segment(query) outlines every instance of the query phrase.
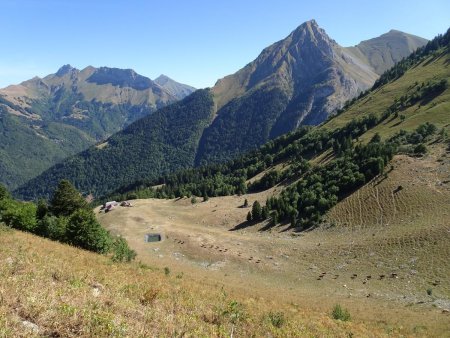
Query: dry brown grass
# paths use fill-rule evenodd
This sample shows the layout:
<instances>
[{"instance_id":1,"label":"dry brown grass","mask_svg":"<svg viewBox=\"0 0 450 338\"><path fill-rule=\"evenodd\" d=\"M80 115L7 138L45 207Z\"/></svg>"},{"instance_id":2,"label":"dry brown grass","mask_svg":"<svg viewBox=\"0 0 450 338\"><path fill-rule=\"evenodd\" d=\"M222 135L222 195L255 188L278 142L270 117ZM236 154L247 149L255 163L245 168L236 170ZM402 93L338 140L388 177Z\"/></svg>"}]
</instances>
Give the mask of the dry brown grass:
<instances>
[{"instance_id":1,"label":"dry brown grass","mask_svg":"<svg viewBox=\"0 0 450 338\"><path fill-rule=\"evenodd\" d=\"M351 333L357 336L377 336L381 334L360 324L339 322L331 319L327 313L301 310L291 305L273 307L271 302L257 298L248 297L234 298L233 294L213 284L203 283L199 284L172 274L166 277L162 270L149 267L139 263L128 265L114 264L108 258L36 237L32 235L2 228L0 235L0 337L21 337L40 336L63 337L83 336L88 337L122 337L176 336L205 337L215 336L224 337L272 336L276 337L321 336L346 337ZM286 320L280 329L271 324L268 313L275 310L284 312ZM37 325L38 331L27 328L24 321Z\"/></svg>"},{"instance_id":2,"label":"dry brown grass","mask_svg":"<svg viewBox=\"0 0 450 338\"><path fill-rule=\"evenodd\" d=\"M254 200L264 201L269 194L277 193L274 189L263 193L215 198L192 205L189 199L171 200L136 200L134 208L119 208L108 214L98 214L102 224L115 232L123 234L138 253L138 259L148 264L162 268L166 266L192 279L194 283L217 283L225 285L239 297L269 298L275 306L295 305L295 309L312 309L325 313L337 302L348 308L354 321L361 322L390 334L395 333L406 335L443 336L450 328L447 314L441 311L450 308L450 286L447 277L450 273L449 257L450 189L446 181L450 181L450 157L440 145L431 147L432 153L423 158L397 157L393 160L394 170L388 173L387 178L380 177L339 203L329 214L328 219L334 226L321 228L298 235L284 231L286 227L280 226L262 232L266 224L259 224L236 231L229 231L244 220L249 209L241 207L246 198L251 206ZM160 232L167 237L160 243L145 243L143 239L146 232ZM400 184L404 187L401 191L393 193ZM434 291L432 297L427 294L429 287Z\"/></svg>"}]
</instances>

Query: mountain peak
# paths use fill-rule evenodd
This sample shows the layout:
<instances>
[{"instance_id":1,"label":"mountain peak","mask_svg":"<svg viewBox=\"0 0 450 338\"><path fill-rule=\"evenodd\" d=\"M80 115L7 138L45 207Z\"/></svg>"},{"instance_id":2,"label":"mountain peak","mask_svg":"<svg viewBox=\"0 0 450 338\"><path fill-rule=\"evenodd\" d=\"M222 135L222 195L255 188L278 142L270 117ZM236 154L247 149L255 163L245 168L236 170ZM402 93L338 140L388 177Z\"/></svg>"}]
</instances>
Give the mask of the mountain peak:
<instances>
[{"instance_id":1,"label":"mountain peak","mask_svg":"<svg viewBox=\"0 0 450 338\"><path fill-rule=\"evenodd\" d=\"M115 86L126 87L130 87L137 90L143 90L151 88L153 85L153 81L146 77L138 74L134 70L130 69L124 69L104 67L99 67L101 68L96 69L92 75L87 79L88 82L92 82L100 85L105 84L111 84Z\"/></svg>"},{"instance_id":2,"label":"mountain peak","mask_svg":"<svg viewBox=\"0 0 450 338\"><path fill-rule=\"evenodd\" d=\"M162 85L170 81L174 81L171 78L163 74L161 74L161 75L157 77L157 78L153 80L154 82L160 85Z\"/></svg>"},{"instance_id":3,"label":"mountain peak","mask_svg":"<svg viewBox=\"0 0 450 338\"><path fill-rule=\"evenodd\" d=\"M314 18L303 23L296 28L291 34L296 34L308 32L309 33L324 33L324 31L318 24Z\"/></svg>"},{"instance_id":4,"label":"mountain peak","mask_svg":"<svg viewBox=\"0 0 450 338\"><path fill-rule=\"evenodd\" d=\"M64 65L60 68L58 70L55 75L59 77L61 77L65 75L74 70L76 70L77 69L73 67L69 64L65 64L67 65Z\"/></svg>"},{"instance_id":5,"label":"mountain peak","mask_svg":"<svg viewBox=\"0 0 450 338\"><path fill-rule=\"evenodd\" d=\"M291 38L291 41L296 44L312 43L316 45L320 44L323 47L327 47L328 50L328 44L333 44L336 42L328 36L324 29L322 29L314 19L309 20L303 23L294 30L288 37L288 39Z\"/></svg>"},{"instance_id":6,"label":"mountain peak","mask_svg":"<svg viewBox=\"0 0 450 338\"><path fill-rule=\"evenodd\" d=\"M154 80L154 84L155 83L163 88L179 99L183 98L191 93L195 91L195 88L175 81L169 77L163 74L162 74Z\"/></svg>"}]
</instances>

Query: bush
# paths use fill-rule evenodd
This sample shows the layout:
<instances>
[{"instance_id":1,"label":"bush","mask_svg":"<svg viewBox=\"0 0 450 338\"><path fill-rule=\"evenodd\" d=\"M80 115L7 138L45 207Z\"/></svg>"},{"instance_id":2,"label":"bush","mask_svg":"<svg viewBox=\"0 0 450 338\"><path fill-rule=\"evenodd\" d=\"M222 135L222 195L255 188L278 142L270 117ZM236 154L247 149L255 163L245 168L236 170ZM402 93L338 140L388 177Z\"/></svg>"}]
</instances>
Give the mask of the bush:
<instances>
[{"instance_id":1,"label":"bush","mask_svg":"<svg viewBox=\"0 0 450 338\"><path fill-rule=\"evenodd\" d=\"M415 147L413 151L414 151L414 154L418 155L422 155L426 153L427 151L427 149L425 145L421 143L419 144Z\"/></svg>"},{"instance_id":2,"label":"bush","mask_svg":"<svg viewBox=\"0 0 450 338\"><path fill-rule=\"evenodd\" d=\"M245 320L247 316L245 312L244 306L240 303L236 301L232 300L234 301L230 301L226 308L222 313L225 317L228 317L230 322L234 324L236 324L241 321Z\"/></svg>"},{"instance_id":3,"label":"bush","mask_svg":"<svg viewBox=\"0 0 450 338\"><path fill-rule=\"evenodd\" d=\"M2 206L1 220L8 226L19 230L33 232L36 230L36 206L32 203L28 203L20 202L12 200L3 201Z\"/></svg>"},{"instance_id":4,"label":"bush","mask_svg":"<svg viewBox=\"0 0 450 338\"><path fill-rule=\"evenodd\" d=\"M113 243L112 248L113 253L112 260L115 262L125 262L123 261L129 262L135 258L136 256L136 252L129 247L127 242L123 237L117 236L119 237L116 237Z\"/></svg>"},{"instance_id":5,"label":"bush","mask_svg":"<svg viewBox=\"0 0 450 338\"><path fill-rule=\"evenodd\" d=\"M281 328L285 322L284 312L269 312L268 317L268 318L270 322L274 327Z\"/></svg>"},{"instance_id":6,"label":"bush","mask_svg":"<svg viewBox=\"0 0 450 338\"><path fill-rule=\"evenodd\" d=\"M332 318L336 320L347 321L348 321L352 318L351 317L347 309L342 308L339 304L336 304L333 309L332 312Z\"/></svg>"},{"instance_id":7,"label":"bush","mask_svg":"<svg viewBox=\"0 0 450 338\"><path fill-rule=\"evenodd\" d=\"M9 199L11 198L9 191L2 185L0 183L0 200Z\"/></svg>"},{"instance_id":8,"label":"bush","mask_svg":"<svg viewBox=\"0 0 450 338\"><path fill-rule=\"evenodd\" d=\"M66 242L66 234L68 219L65 217L60 217L45 215L39 222L38 220L37 233L39 235L53 240L57 240L62 242Z\"/></svg>"},{"instance_id":9,"label":"bush","mask_svg":"<svg viewBox=\"0 0 450 338\"><path fill-rule=\"evenodd\" d=\"M67 234L67 241L73 245L81 248L99 253L106 253L110 251L112 243L112 241L109 233L98 223L92 210L86 209L81 209L74 212L70 217L68 222L66 234Z\"/></svg>"}]
</instances>

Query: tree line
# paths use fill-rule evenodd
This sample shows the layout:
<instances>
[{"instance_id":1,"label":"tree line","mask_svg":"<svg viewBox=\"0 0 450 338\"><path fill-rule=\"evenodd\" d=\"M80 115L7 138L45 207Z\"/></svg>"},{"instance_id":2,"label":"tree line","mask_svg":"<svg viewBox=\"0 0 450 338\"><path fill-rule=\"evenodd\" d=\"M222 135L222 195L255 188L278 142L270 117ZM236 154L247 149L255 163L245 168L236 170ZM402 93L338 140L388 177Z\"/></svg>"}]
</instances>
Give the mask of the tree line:
<instances>
[{"instance_id":1,"label":"tree line","mask_svg":"<svg viewBox=\"0 0 450 338\"><path fill-rule=\"evenodd\" d=\"M130 249L125 239L119 236L114 236L100 225L96 219L93 211L85 200L69 181L62 179L48 204L43 198L36 203L18 201L13 199L8 191L0 185L0 221L10 227L35 234L46 238L75 246L87 250L103 254L110 254L114 262L131 261L137 254Z\"/></svg>"}]
</instances>

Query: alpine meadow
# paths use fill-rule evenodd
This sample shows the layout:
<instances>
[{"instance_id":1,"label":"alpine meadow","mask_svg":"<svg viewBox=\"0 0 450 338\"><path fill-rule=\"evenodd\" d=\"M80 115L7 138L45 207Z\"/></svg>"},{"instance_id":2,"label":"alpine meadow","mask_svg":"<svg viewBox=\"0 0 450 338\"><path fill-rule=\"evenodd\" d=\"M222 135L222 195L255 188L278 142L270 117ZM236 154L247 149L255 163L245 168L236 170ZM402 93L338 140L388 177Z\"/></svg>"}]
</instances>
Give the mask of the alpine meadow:
<instances>
[{"instance_id":1,"label":"alpine meadow","mask_svg":"<svg viewBox=\"0 0 450 338\"><path fill-rule=\"evenodd\" d=\"M450 322L450 32L444 13L450 10L446 1L412 2L408 8L382 0L376 9L353 1L340 5L287 2L278 6L254 2L218 4L160 4L83 1L67 4L47 1L0 4L0 12L9 13L0 24L8 34L5 41L9 55L0 56L0 75L6 85L0 92L0 337L448 337Z\"/></svg>"}]
</instances>

